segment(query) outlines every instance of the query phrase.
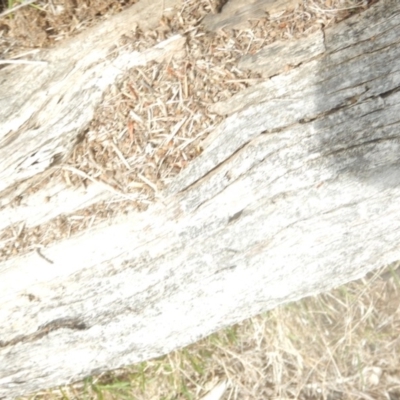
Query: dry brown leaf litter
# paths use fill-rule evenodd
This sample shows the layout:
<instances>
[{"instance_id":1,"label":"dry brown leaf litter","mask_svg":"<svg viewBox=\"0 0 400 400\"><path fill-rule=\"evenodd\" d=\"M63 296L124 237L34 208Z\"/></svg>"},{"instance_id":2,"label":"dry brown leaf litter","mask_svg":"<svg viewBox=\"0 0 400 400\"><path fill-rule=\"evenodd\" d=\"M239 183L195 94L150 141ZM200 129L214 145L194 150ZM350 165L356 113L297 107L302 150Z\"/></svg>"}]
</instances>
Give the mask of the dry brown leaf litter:
<instances>
[{"instance_id":1,"label":"dry brown leaf litter","mask_svg":"<svg viewBox=\"0 0 400 400\"><path fill-rule=\"evenodd\" d=\"M0 18L0 53L4 59L32 48L49 47L53 45L57 42L77 34L98 22L111 16L121 11L130 5L134 4L139 0L38 0L32 4L25 6L14 13ZM0 9L0 14L6 10ZM15 2L16 6L22 2Z\"/></svg>"},{"instance_id":2,"label":"dry brown leaf litter","mask_svg":"<svg viewBox=\"0 0 400 400\"><path fill-rule=\"evenodd\" d=\"M303 1L294 9L272 17L253 21L249 29L222 31L217 34L205 32L201 25L202 18L212 10L210 0L185 0L182 9L177 10L173 19L163 18L156 30L142 33L138 27L134 27L129 35L124 36L113 51L118 51L119 46L129 47L133 50L143 51L177 33L186 35L186 56L181 59L172 59L161 64L151 63L144 67L132 69L120 84L112 86L104 96L104 101L97 111L83 143L77 147L67 165L60 172L68 185L87 185L99 183L106 184L112 194L121 194L109 202L103 202L72 214L60 216L46 224L33 228L11 227L0 234L0 260L46 246L55 241L63 239L96 223L133 209L145 210L148 204L154 201L162 188L201 152L201 141L221 122L222 118L209 112L209 105L227 98L260 80L259 76L236 68L237 60L242 55L256 53L260 48L277 40L285 40L300 37L311 33L322 25L327 26L363 9L367 3L353 0ZM83 12L81 19L91 18L105 9L113 9L109 3L89 3L93 8L89 17ZM88 3L79 3L75 11L88 8ZM9 37L18 36L18 30L14 26ZM32 32L39 28L34 20ZM51 43L51 28L46 40ZM133 194L135 200L125 200ZM30 26L25 19L25 30ZM59 20L61 27L67 24ZM49 6L47 14L53 9ZM21 14L28 13L26 8Z\"/></svg>"}]
</instances>

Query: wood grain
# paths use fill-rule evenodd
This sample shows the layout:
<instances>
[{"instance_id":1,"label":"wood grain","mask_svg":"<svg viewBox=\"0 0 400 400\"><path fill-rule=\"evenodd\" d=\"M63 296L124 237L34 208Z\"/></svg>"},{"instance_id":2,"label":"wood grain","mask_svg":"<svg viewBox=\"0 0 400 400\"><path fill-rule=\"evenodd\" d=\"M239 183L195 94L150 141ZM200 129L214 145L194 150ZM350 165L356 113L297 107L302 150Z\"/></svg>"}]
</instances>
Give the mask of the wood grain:
<instances>
[{"instance_id":1,"label":"wood grain","mask_svg":"<svg viewBox=\"0 0 400 400\"><path fill-rule=\"evenodd\" d=\"M70 154L82 134L94 116L94 111L101 101L105 90L112 84L118 81L129 68L146 64L152 60L160 60L172 52L178 55L183 46L185 38L176 36L143 53L139 53L121 49L115 50L115 45L123 34L129 33L136 23L144 30L156 27L163 13L171 12L173 7L179 4L180 0L157 0L150 4L142 1L114 17L53 49L40 51L36 55L36 59L47 63L36 65L11 65L0 70L0 122L0 192L1 196L0 207L5 205L26 188L14 189L18 185L66 159Z\"/></svg>"},{"instance_id":2,"label":"wood grain","mask_svg":"<svg viewBox=\"0 0 400 400\"><path fill-rule=\"evenodd\" d=\"M61 385L89 375L162 355L246 318L285 303L324 291L365 275L369 271L400 259L400 160L400 74L398 70L400 14L400 4L395 0L382 0L365 12L325 31L322 54L302 58L301 64L242 92L218 106L226 118L205 143L205 150L168 188L161 201L141 214L135 213L111 221L42 250L45 260L35 252L9 260L0 266L0 398L14 398L45 387ZM274 61L283 65L277 52Z\"/></svg>"},{"instance_id":3,"label":"wood grain","mask_svg":"<svg viewBox=\"0 0 400 400\"><path fill-rule=\"evenodd\" d=\"M248 23L252 20L257 20L286 10L295 7L299 0L229 0L222 8L221 12L217 14L210 14L205 17L203 22L206 28L211 31L217 31L220 29L237 29L249 27Z\"/></svg>"}]
</instances>

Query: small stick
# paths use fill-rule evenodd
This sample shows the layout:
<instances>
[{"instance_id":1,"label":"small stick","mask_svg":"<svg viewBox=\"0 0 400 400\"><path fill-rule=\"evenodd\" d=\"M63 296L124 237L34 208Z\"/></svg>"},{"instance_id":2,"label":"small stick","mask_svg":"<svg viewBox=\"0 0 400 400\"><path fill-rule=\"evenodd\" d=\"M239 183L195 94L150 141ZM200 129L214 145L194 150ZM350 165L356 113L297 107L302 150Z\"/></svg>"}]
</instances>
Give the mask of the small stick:
<instances>
[{"instance_id":1,"label":"small stick","mask_svg":"<svg viewBox=\"0 0 400 400\"><path fill-rule=\"evenodd\" d=\"M42 251L38 248L37 247L36 251L39 256L46 261L51 264L55 264L54 263L53 261L49 259L40 252Z\"/></svg>"}]
</instances>

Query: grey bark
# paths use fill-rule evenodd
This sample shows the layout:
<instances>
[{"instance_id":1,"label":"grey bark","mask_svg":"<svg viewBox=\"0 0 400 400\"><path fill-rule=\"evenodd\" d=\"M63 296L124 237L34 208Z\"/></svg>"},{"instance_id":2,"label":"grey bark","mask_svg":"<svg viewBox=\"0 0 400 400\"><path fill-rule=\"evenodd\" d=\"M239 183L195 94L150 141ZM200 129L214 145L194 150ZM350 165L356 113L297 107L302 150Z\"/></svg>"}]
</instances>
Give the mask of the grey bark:
<instances>
[{"instance_id":1,"label":"grey bark","mask_svg":"<svg viewBox=\"0 0 400 400\"><path fill-rule=\"evenodd\" d=\"M43 388L64 384L92 374L155 357L191 343L217 330L284 303L322 292L360 277L373 269L400 259L400 160L400 43L398 39L400 24L400 5L397 0L382 0L366 11L315 37L316 45L306 47L319 50L304 54L289 71L281 72L289 45L276 52L271 62L280 67L276 75L263 60L254 65L266 64L265 76L274 76L215 106L215 110L227 116L216 131L204 142L205 150L167 189L162 200L147 211L112 221L42 250L48 262L36 253L14 258L0 266L0 398L11 398Z\"/></svg>"}]
</instances>

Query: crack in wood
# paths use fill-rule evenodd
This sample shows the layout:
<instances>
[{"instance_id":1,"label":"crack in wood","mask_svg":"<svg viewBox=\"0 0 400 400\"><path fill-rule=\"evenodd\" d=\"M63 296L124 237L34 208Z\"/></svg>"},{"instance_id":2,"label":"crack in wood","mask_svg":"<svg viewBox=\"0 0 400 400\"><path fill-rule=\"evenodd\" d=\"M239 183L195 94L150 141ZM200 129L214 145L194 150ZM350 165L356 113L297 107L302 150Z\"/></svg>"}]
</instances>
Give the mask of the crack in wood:
<instances>
[{"instance_id":1,"label":"crack in wood","mask_svg":"<svg viewBox=\"0 0 400 400\"><path fill-rule=\"evenodd\" d=\"M26 335L19 335L12 339L5 341L0 340L0 348L14 345L18 343L22 343L31 342L39 339L45 336L51 332L61 329L80 330L85 330L89 328L86 323L81 320L77 318L67 318L59 318L52 321L48 323L41 325L36 332Z\"/></svg>"},{"instance_id":2,"label":"crack in wood","mask_svg":"<svg viewBox=\"0 0 400 400\"><path fill-rule=\"evenodd\" d=\"M360 148L360 149L364 149L366 146L376 144L393 141L394 140L398 139L398 137L396 136L389 136L391 137L383 138L377 138L363 141L363 142L352 145L347 145L346 147L335 150L333 150L324 154L324 157L335 155L343 153L348 153L353 150Z\"/></svg>"},{"instance_id":3,"label":"crack in wood","mask_svg":"<svg viewBox=\"0 0 400 400\"><path fill-rule=\"evenodd\" d=\"M213 167L201 172L198 177L198 178L192 181L177 188L172 187L170 190L166 189L165 195L166 197L171 196L178 193L183 193L187 192L192 189L202 181L206 179L214 173L215 173L219 170L225 165L229 164L232 160L235 157L247 146L250 144L253 139L251 138L236 149L229 155L226 155L224 159L216 163ZM210 198L206 198L204 201L199 204L197 204L193 211L197 210L201 205L210 200ZM239 176L233 179L227 176L229 180L229 184L227 186L231 185L235 181L239 178ZM211 198L218 194L219 193L215 193Z\"/></svg>"},{"instance_id":4,"label":"crack in wood","mask_svg":"<svg viewBox=\"0 0 400 400\"><path fill-rule=\"evenodd\" d=\"M243 210L241 210L237 212L230 217L229 216L228 223L229 224L239 219L241 216L243 212Z\"/></svg>"}]
</instances>

